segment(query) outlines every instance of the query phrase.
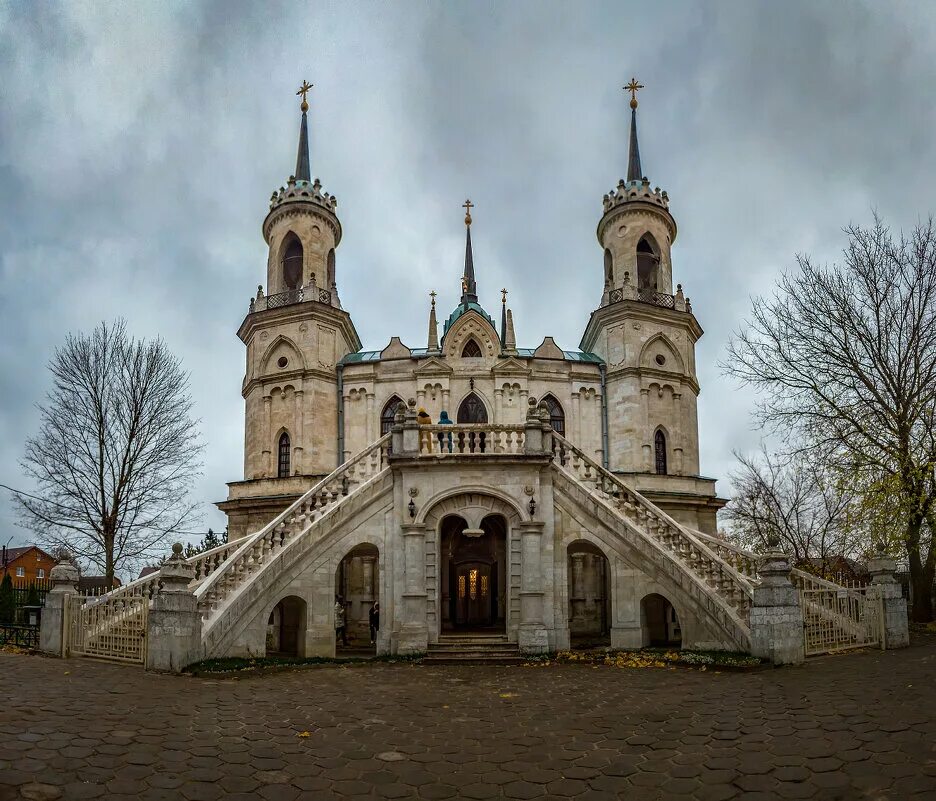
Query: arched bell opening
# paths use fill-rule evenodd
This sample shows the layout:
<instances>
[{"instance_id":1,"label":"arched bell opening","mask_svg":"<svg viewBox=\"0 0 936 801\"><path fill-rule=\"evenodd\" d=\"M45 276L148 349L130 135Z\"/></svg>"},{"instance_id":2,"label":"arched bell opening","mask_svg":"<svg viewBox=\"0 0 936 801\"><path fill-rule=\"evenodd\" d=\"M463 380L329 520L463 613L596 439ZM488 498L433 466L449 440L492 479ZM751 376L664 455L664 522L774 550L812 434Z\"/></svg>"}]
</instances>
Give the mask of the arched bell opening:
<instances>
[{"instance_id":1,"label":"arched bell opening","mask_svg":"<svg viewBox=\"0 0 936 801\"><path fill-rule=\"evenodd\" d=\"M339 652L374 652L376 636L379 632L379 622L376 630L371 632L372 610L377 603L379 615L379 549L372 544L361 544L349 551L338 564L335 575L335 617L336 647Z\"/></svg>"},{"instance_id":2,"label":"arched bell opening","mask_svg":"<svg viewBox=\"0 0 936 801\"><path fill-rule=\"evenodd\" d=\"M328 251L326 262L326 275L327 285L329 289L334 288L336 284L335 253L335 249L333 248Z\"/></svg>"},{"instance_id":3,"label":"arched bell opening","mask_svg":"<svg viewBox=\"0 0 936 801\"><path fill-rule=\"evenodd\" d=\"M608 559L598 547L585 541L575 541L567 547L568 599L568 616L570 636L573 647L594 647L610 645L611 608L610 569Z\"/></svg>"},{"instance_id":4,"label":"arched bell opening","mask_svg":"<svg viewBox=\"0 0 936 801\"><path fill-rule=\"evenodd\" d=\"M606 288L610 288L613 283L613 258L610 249L605 249L604 254L604 284Z\"/></svg>"},{"instance_id":5,"label":"arched bell opening","mask_svg":"<svg viewBox=\"0 0 936 801\"><path fill-rule=\"evenodd\" d=\"M442 633L502 633L506 631L507 606L507 521L501 514L490 514L483 518L478 529L472 529L461 515L448 515L440 522L441 589Z\"/></svg>"},{"instance_id":6,"label":"arched bell opening","mask_svg":"<svg viewBox=\"0 0 936 801\"><path fill-rule=\"evenodd\" d=\"M266 635L266 656L289 656L296 657L304 655L304 641L306 626L307 604L301 597L291 595L284 598L277 603L269 614Z\"/></svg>"},{"instance_id":7,"label":"arched bell opening","mask_svg":"<svg viewBox=\"0 0 936 801\"><path fill-rule=\"evenodd\" d=\"M282 278L285 290L293 290L301 288L303 271L303 248L299 239L294 233L290 232L283 241L283 254L281 262Z\"/></svg>"},{"instance_id":8,"label":"arched bell opening","mask_svg":"<svg viewBox=\"0 0 936 801\"><path fill-rule=\"evenodd\" d=\"M641 621L642 637L644 646L661 647L680 647L682 640L681 626L675 608L667 598L657 593L653 593L644 597L641 602Z\"/></svg>"},{"instance_id":9,"label":"arched bell opening","mask_svg":"<svg viewBox=\"0 0 936 801\"><path fill-rule=\"evenodd\" d=\"M648 292L658 292L659 281L660 249L652 235L647 233L639 240L636 250L636 254L638 281L638 290Z\"/></svg>"}]
</instances>

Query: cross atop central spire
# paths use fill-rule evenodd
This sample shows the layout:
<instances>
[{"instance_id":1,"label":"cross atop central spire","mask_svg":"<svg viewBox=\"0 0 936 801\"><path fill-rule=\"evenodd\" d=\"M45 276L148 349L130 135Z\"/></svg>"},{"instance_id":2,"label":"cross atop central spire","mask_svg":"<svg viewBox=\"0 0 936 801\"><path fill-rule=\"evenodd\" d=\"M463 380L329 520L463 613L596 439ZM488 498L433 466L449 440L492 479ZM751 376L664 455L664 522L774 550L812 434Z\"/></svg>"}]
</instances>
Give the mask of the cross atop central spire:
<instances>
[{"instance_id":1,"label":"cross atop central spire","mask_svg":"<svg viewBox=\"0 0 936 801\"><path fill-rule=\"evenodd\" d=\"M307 122L307 114L309 107L307 100L307 94L313 85L304 79L296 94L302 96L301 109L302 113L296 171L294 176L297 181L311 182L311 177Z\"/></svg>"},{"instance_id":2,"label":"cross atop central spire","mask_svg":"<svg viewBox=\"0 0 936 801\"><path fill-rule=\"evenodd\" d=\"M466 247L465 266L462 281L462 292L461 303L466 304L470 302L477 303L478 300L474 269L470 230L472 220L470 211L473 206L470 200L466 200L462 206L466 211L465 219L466 229Z\"/></svg>"},{"instance_id":3,"label":"cross atop central spire","mask_svg":"<svg viewBox=\"0 0 936 801\"><path fill-rule=\"evenodd\" d=\"M636 78L632 78L631 82L624 87L624 91L631 91L631 96L630 105L632 114L631 121L629 154L627 176L627 182L637 181L641 181L643 177L641 167L636 124L636 111L638 104L636 97L637 91L645 87L638 83Z\"/></svg>"}]
</instances>

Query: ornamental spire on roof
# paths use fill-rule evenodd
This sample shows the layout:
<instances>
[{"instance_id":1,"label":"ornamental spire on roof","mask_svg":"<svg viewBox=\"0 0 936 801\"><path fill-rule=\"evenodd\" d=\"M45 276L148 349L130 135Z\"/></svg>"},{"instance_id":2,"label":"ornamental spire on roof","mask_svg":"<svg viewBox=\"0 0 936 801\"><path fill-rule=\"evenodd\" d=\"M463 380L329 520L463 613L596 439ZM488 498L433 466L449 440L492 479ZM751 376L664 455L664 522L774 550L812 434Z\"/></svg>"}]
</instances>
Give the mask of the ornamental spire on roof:
<instances>
[{"instance_id":1,"label":"ornamental spire on roof","mask_svg":"<svg viewBox=\"0 0 936 801\"><path fill-rule=\"evenodd\" d=\"M429 321L428 338L428 352L433 353L438 353L439 349L438 334L436 312L436 303L435 299L437 294L434 290L430 292L431 301L431 305Z\"/></svg>"},{"instance_id":2,"label":"ornamental spire on roof","mask_svg":"<svg viewBox=\"0 0 936 801\"><path fill-rule=\"evenodd\" d=\"M502 350L504 349L507 326L507 305L506 307L508 290L506 288L502 288L502 304L501 327L500 342Z\"/></svg>"},{"instance_id":3,"label":"ornamental spire on roof","mask_svg":"<svg viewBox=\"0 0 936 801\"><path fill-rule=\"evenodd\" d=\"M462 205L466 210L465 220L466 230L466 245L465 266L462 281L462 290L461 303L466 304L470 302L478 303L477 288L475 278L471 240L470 233L470 228L472 221L470 210L473 206L470 200L466 200Z\"/></svg>"},{"instance_id":4,"label":"ornamental spire on roof","mask_svg":"<svg viewBox=\"0 0 936 801\"><path fill-rule=\"evenodd\" d=\"M311 182L310 162L307 123L307 114L309 107L307 100L307 94L313 85L304 80L296 94L302 96L301 109L302 113L295 179L299 181Z\"/></svg>"},{"instance_id":5,"label":"ornamental spire on roof","mask_svg":"<svg viewBox=\"0 0 936 801\"><path fill-rule=\"evenodd\" d=\"M631 91L631 96L630 105L632 113L631 120L629 153L627 177L628 182L642 180L642 174L638 144L636 120L636 110L638 106L638 102L636 96L637 92L645 86L638 83L636 79L632 78L631 82L623 88L626 91Z\"/></svg>"}]
</instances>

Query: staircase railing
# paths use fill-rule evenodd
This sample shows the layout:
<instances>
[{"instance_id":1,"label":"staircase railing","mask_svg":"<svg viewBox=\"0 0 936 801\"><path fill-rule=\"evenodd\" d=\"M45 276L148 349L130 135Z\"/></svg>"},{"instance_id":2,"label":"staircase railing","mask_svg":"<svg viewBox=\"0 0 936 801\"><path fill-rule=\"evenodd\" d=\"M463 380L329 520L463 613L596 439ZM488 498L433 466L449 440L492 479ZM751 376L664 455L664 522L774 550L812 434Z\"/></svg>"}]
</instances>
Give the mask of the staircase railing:
<instances>
[{"instance_id":1,"label":"staircase railing","mask_svg":"<svg viewBox=\"0 0 936 801\"><path fill-rule=\"evenodd\" d=\"M711 588L723 601L736 610L737 615L747 626L753 594L753 584L750 577L736 568L733 563L712 549L709 544L693 534L688 528L680 524L615 475L595 462L582 451L560 435L553 432L554 458L560 468L615 509L625 520L669 551L685 569Z\"/></svg>"},{"instance_id":2,"label":"staircase railing","mask_svg":"<svg viewBox=\"0 0 936 801\"><path fill-rule=\"evenodd\" d=\"M357 487L377 475L387 463L387 454L392 434L386 434L346 462L305 493L286 510L256 533L237 542L237 549L216 567L206 563L211 569L201 581L196 575L195 594L202 619L207 622L238 589L293 540L327 512L340 503Z\"/></svg>"}]
</instances>

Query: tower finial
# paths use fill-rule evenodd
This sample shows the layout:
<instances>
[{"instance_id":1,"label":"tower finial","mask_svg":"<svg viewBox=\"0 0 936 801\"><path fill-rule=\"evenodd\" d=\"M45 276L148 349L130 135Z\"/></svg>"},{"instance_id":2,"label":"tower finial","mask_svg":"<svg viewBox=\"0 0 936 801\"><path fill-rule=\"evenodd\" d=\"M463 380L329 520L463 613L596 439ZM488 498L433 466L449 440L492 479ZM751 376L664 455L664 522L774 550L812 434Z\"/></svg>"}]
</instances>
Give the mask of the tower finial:
<instances>
[{"instance_id":1,"label":"tower finial","mask_svg":"<svg viewBox=\"0 0 936 801\"><path fill-rule=\"evenodd\" d=\"M439 349L436 311L436 303L435 299L437 294L434 290L430 292L431 302L428 333L427 348L430 353L438 353Z\"/></svg>"},{"instance_id":2,"label":"tower finial","mask_svg":"<svg viewBox=\"0 0 936 801\"><path fill-rule=\"evenodd\" d=\"M464 304L471 302L477 303L478 299L474 268L470 230L472 220L470 211L473 206L470 200L466 200L462 206L466 211L465 219L466 229L466 247L465 266L462 279L462 294L461 303Z\"/></svg>"},{"instance_id":3,"label":"tower finial","mask_svg":"<svg viewBox=\"0 0 936 801\"><path fill-rule=\"evenodd\" d=\"M638 83L636 79L632 78L631 82L624 87L625 91L631 91L631 96L630 105L632 113L630 133L630 143L627 176L627 182L642 181L642 174L637 136L636 117L636 111L638 104L636 97L636 92L645 87Z\"/></svg>"},{"instance_id":4,"label":"tower finial","mask_svg":"<svg viewBox=\"0 0 936 801\"><path fill-rule=\"evenodd\" d=\"M636 95L639 90L645 87L637 82L636 78L632 77L631 82L623 88L631 93L630 107L634 110L638 107L638 103Z\"/></svg>"},{"instance_id":5,"label":"tower finial","mask_svg":"<svg viewBox=\"0 0 936 801\"><path fill-rule=\"evenodd\" d=\"M502 296L501 334L500 337L501 350L503 351L505 347L507 330L507 306L506 306L508 290L503 287L501 291Z\"/></svg>"},{"instance_id":6,"label":"tower finial","mask_svg":"<svg viewBox=\"0 0 936 801\"><path fill-rule=\"evenodd\" d=\"M296 94L297 96L302 95L301 110L303 112L307 112L309 107L307 100L307 94L314 85L304 80L303 80L302 84Z\"/></svg>"}]
</instances>

